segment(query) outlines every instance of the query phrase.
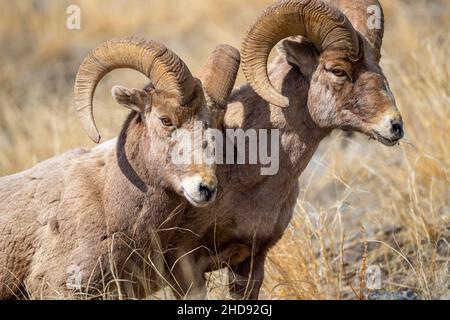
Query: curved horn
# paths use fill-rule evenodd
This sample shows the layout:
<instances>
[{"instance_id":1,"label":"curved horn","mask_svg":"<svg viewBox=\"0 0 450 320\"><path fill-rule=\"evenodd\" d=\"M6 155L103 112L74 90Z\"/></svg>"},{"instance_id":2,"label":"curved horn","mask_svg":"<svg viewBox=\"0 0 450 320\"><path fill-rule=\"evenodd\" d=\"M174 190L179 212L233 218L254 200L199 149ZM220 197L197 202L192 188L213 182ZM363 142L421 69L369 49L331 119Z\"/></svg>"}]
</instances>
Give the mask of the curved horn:
<instances>
[{"instance_id":1,"label":"curved horn","mask_svg":"<svg viewBox=\"0 0 450 320\"><path fill-rule=\"evenodd\" d=\"M379 62L381 55L381 49L384 33L384 14L382 6L378 0L362 0L358 1L350 0L330 0L330 3L341 10L348 18L351 22L354 28L364 36L373 51L375 60Z\"/></svg>"},{"instance_id":2,"label":"curved horn","mask_svg":"<svg viewBox=\"0 0 450 320\"><path fill-rule=\"evenodd\" d=\"M358 35L346 17L336 8L320 0L283 0L265 10L255 23L251 26L243 41L242 48L242 60L244 73L252 88L265 100L275 105L282 107L288 106L289 102L288 98L282 95L274 88L269 79L267 69L267 62L271 49L282 39L296 35L301 35L311 40L320 52L327 50L337 50L347 52L350 59L356 62L360 57L360 45Z\"/></svg>"},{"instance_id":3,"label":"curved horn","mask_svg":"<svg viewBox=\"0 0 450 320\"><path fill-rule=\"evenodd\" d=\"M93 96L98 82L108 73L113 70L120 68L129 68L140 72L148 77L156 89L169 92L176 94L179 98L180 105L186 105L192 98L195 87L195 82L189 70L182 60L170 50L163 45L153 41L133 37L129 37L124 39L108 41L93 50L83 61L80 67L76 78L74 91L78 114L85 130L90 138L96 143L100 142L101 137L96 126L93 114Z\"/></svg>"},{"instance_id":4,"label":"curved horn","mask_svg":"<svg viewBox=\"0 0 450 320\"><path fill-rule=\"evenodd\" d=\"M209 57L206 63L201 69L199 77L203 84L205 90L209 97L221 107L226 108L229 96L234 86L240 63L240 54L238 50L231 46L222 44L217 46L213 52Z\"/></svg>"}]
</instances>

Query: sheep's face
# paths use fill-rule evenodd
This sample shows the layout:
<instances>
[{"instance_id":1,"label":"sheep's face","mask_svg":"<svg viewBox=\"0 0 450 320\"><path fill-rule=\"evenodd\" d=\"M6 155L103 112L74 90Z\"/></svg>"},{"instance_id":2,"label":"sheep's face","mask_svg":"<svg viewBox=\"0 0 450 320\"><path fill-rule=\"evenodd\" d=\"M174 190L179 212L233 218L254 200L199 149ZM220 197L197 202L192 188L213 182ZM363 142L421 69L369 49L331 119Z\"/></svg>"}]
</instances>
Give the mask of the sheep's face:
<instances>
[{"instance_id":1,"label":"sheep's face","mask_svg":"<svg viewBox=\"0 0 450 320\"><path fill-rule=\"evenodd\" d=\"M199 207L206 206L214 201L217 191L217 181L215 173L216 166L213 160L214 154L214 143L208 135L207 129L221 127L223 116L223 110L213 105L207 104L201 84L199 82L193 99L187 106L179 106L177 97L149 88L145 90L128 89L121 87L114 87L113 96L121 104L137 111L141 114L141 121L145 124L147 135L141 144L144 146L148 171L152 173L152 177L157 179L162 188L167 188L186 198L193 205Z\"/></svg>"},{"instance_id":2,"label":"sheep's face","mask_svg":"<svg viewBox=\"0 0 450 320\"><path fill-rule=\"evenodd\" d=\"M357 62L351 62L343 55L338 52L324 52L320 58L317 67L311 77L308 105L313 119L319 126L329 128L336 128L364 133L369 136L388 146L396 145L403 136L403 122L387 80L378 64L371 62L364 58Z\"/></svg>"},{"instance_id":3,"label":"sheep's face","mask_svg":"<svg viewBox=\"0 0 450 320\"><path fill-rule=\"evenodd\" d=\"M303 78L309 82L308 101L308 108L312 119L319 127L329 129L341 129L361 132L376 139L387 146L395 145L403 136L403 125L401 116L396 106L395 100L388 83L379 65L369 56L364 57L357 62L351 62L343 52L325 52L319 55L312 43L302 38L293 38L294 40L284 40L278 50L286 57L288 63L297 67Z\"/></svg>"}]
</instances>

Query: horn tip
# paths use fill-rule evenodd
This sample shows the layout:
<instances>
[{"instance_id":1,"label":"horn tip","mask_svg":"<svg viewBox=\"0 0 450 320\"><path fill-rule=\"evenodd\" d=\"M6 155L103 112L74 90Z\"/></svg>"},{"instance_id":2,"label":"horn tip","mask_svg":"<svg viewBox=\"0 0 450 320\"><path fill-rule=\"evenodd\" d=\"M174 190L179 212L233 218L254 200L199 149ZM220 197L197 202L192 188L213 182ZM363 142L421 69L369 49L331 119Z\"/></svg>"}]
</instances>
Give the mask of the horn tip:
<instances>
[{"instance_id":1,"label":"horn tip","mask_svg":"<svg viewBox=\"0 0 450 320\"><path fill-rule=\"evenodd\" d=\"M289 98L285 96L280 94L273 89L272 92L266 93L261 92L257 93L262 99L275 106L281 108L288 108L290 105L290 100Z\"/></svg>"},{"instance_id":2,"label":"horn tip","mask_svg":"<svg viewBox=\"0 0 450 320\"><path fill-rule=\"evenodd\" d=\"M290 101L287 97L280 94L274 94L269 97L265 98L264 99L273 105L282 108L288 108L290 105Z\"/></svg>"},{"instance_id":3,"label":"horn tip","mask_svg":"<svg viewBox=\"0 0 450 320\"><path fill-rule=\"evenodd\" d=\"M240 61L241 58L239 50L232 46L227 44L220 44L215 47L215 51L220 51L225 53L232 58L238 61Z\"/></svg>"},{"instance_id":4,"label":"horn tip","mask_svg":"<svg viewBox=\"0 0 450 320\"><path fill-rule=\"evenodd\" d=\"M87 133L89 137L95 144L99 144L101 140L101 137L99 133L95 132L87 132Z\"/></svg>"},{"instance_id":5,"label":"horn tip","mask_svg":"<svg viewBox=\"0 0 450 320\"><path fill-rule=\"evenodd\" d=\"M99 144L101 140L101 136L96 126L92 122L90 123L86 123L86 121L83 121L85 119L82 119L82 121L84 129L89 138L96 144Z\"/></svg>"},{"instance_id":6,"label":"horn tip","mask_svg":"<svg viewBox=\"0 0 450 320\"><path fill-rule=\"evenodd\" d=\"M275 104L277 106L281 108L288 108L290 106L290 102L289 99L284 97L285 98L281 101Z\"/></svg>"}]
</instances>

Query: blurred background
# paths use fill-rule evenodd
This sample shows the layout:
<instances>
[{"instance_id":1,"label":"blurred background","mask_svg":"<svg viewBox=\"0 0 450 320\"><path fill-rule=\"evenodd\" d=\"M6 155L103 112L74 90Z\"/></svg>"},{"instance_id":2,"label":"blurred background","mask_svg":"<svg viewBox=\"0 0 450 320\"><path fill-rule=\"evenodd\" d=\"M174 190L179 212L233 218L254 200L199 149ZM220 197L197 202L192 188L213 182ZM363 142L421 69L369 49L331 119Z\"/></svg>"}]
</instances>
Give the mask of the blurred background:
<instances>
[{"instance_id":1,"label":"blurred background","mask_svg":"<svg viewBox=\"0 0 450 320\"><path fill-rule=\"evenodd\" d=\"M294 218L282 241L271 251L262 296L271 299L450 299L450 93L449 88L450 0L384 0L386 27L382 64L405 120L406 140L398 147L388 148L358 135L350 136L337 132L324 142L301 179L302 188ZM75 147L92 145L83 131L74 111L73 84L78 66L89 51L105 40L131 35L138 35L163 42L181 57L195 74L217 43L227 43L239 48L241 39L248 26L272 0L120 0L98 1L76 0L68 1L32 0L16 1L0 0L0 176L7 175L29 168L40 161ZM145 78L135 72L118 70L100 82L94 102L96 117L104 141L117 135L126 114L110 97L110 88L117 84L140 88L147 83ZM226 298L224 271L209 275L210 298ZM74 4L81 8L81 30L67 30L67 7ZM238 85L244 81L240 74Z\"/></svg>"}]
</instances>

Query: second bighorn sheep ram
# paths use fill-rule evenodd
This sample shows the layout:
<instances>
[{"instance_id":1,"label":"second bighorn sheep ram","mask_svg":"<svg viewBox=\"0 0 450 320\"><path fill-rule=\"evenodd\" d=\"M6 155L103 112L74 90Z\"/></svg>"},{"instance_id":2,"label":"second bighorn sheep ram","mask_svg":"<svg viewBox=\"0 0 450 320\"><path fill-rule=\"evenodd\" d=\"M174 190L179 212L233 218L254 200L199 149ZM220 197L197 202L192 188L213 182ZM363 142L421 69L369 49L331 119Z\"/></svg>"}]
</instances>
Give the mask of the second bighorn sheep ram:
<instances>
[{"instance_id":1,"label":"second bighorn sheep ram","mask_svg":"<svg viewBox=\"0 0 450 320\"><path fill-rule=\"evenodd\" d=\"M388 146L394 146L403 136L403 123L392 93L380 66L380 52L384 29L368 29L367 7L374 5L381 7L377 0L334 0L329 3L318 0L289 0L278 2L266 10L251 27L244 39L241 52L244 72L250 84L235 90L232 94L225 118L225 128L257 129L280 129L280 170L276 176L260 176L260 165L219 165L217 171L221 192L214 204L206 209L191 208L183 214L179 230L192 230L195 234L186 233L174 236L172 246L179 250L169 252L166 257L173 274L178 277L177 291L197 295L205 292L204 273L222 267L228 267L230 274L230 292L237 298L257 298L264 278L264 265L268 250L276 244L291 220L299 191L298 179L312 157L320 142L335 129L361 132ZM281 42L277 59L267 68L268 53L279 41L292 36L297 36Z\"/></svg>"},{"instance_id":2,"label":"second bighorn sheep ram","mask_svg":"<svg viewBox=\"0 0 450 320\"><path fill-rule=\"evenodd\" d=\"M125 279L139 267L139 262L134 261L135 248L146 248L155 241L153 232L163 229L156 237L157 244L163 247L172 235L171 228L177 225L181 217L177 212L184 208L187 200L196 207L212 203L217 187L214 164L174 164L171 160L171 151L177 143L177 136L172 134L178 129L194 130L196 121L216 129L221 126L227 99L233 87L240 61L239 52L230 46L218 46L202 70L199 79L194 78L182 60L166 47L156 42L131 37L120 40L109 41L95 49L82 63L75 83L75 97L82 122L91 139L98 143L100 139L93 117L92 103L95 88L104 75L117 68L130 68L145 74L152 84L144 90L128 89L121 87L113 88L113 95L120 104L132 110L124 124L117 143L107 143L91 150L76 150L43 162L29 170L0 179L0 300L26 292L35 297L57 297L59 293L65 293L68 272L74 272L74 285L98 294L117 279ZM214 148L206 137L202 144L202 148ZM143 291L134 288L134 294L142 295ZM122 293L120 282L117 290Z\"/></svg>"}]
</instances>

